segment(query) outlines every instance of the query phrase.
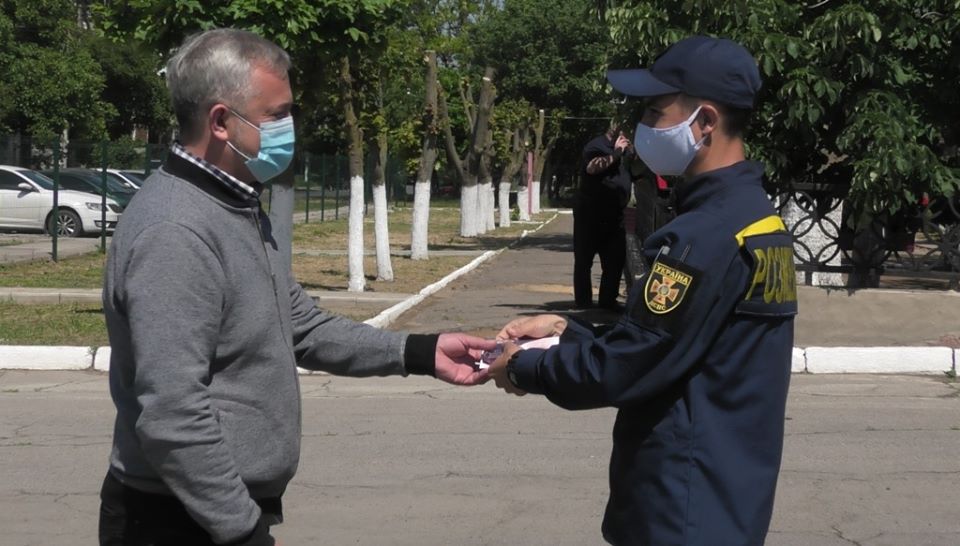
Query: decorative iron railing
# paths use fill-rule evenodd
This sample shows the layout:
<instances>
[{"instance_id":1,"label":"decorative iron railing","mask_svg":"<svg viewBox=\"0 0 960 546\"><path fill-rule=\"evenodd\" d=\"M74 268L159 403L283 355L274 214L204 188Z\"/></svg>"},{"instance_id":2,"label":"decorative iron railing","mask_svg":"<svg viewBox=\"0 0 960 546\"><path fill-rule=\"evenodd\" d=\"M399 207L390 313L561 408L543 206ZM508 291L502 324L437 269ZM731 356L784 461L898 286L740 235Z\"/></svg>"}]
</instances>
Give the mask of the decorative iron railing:
<instances>
[{"instance_id":1,"label":"decorative iron railing","mask_svg":"<svg viewBox=\"0 0 960 546\"><path fill-rule=\"evenodd\" d=\"M803 283L863 287L878 286L882 276L943 280L952 288L957 288L960 281L960 212L958 208L959 197L919 203L908 210L877 216L855 228L852 219L858 217L846 200L847 187L833 185L796 184L787 191L776 194L774 201L795 239L795 256L798 273L803 274Z\"/></svg>"},{"instance_id":2,"label":"decorative iron railing","mask_svg":"<svg viewBox=\"0 0 960 546\"><path fill-rule=\"evenodd\" d=\"M809 285L843 286L852 288L881 286L881 278L908 278L956 289L960 288L960 196L919 203L909 210L878 216L856 228L853 219L859 217L846 199L849 188L841 185L827 184L795 184L787 190L776 192L772 199L794 237L794 250L799 282ZM634 186L637 207L628 230L628 271L630 276L638 277L646 270L639 246L644 238L672 218L670 199L647 182L639 179Z\"/></svg>"}]
</instances>

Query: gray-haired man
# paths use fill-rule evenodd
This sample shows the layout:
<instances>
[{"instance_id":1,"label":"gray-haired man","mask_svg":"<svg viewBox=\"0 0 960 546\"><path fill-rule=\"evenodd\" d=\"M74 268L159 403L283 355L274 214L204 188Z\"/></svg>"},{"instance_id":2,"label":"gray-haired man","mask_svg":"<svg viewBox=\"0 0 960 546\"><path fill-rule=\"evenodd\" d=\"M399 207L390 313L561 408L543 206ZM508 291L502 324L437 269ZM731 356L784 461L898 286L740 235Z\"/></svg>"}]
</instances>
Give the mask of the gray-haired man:
<instances>
[{"instance_id":1,"label":"gray-haired man","mask_svg":"<svg viewBox=\"0 0 960 546\"><path fill-rule=\"evenodd\" d=\"M110 386L117 413L110 467L101 494L100 543L128 545L273 544L268 527L282 520L280 499L299 462L300 400L296 366L354 376L428 374L458 385L482 384L488 377L472 368L481 350L493 349L495 343L460 334L425 336L383 331L317 310L283 262L257 198L264 182L287 168L293 152L292 96L287 73L291 63L285 51L250 32L222 29L202 33L187 40L168 64L167 78L183 141L174 146L164 167L151 176L127 209L113 239L106 270L103 301L111 345Z\"/></svg>"}]
</instances>

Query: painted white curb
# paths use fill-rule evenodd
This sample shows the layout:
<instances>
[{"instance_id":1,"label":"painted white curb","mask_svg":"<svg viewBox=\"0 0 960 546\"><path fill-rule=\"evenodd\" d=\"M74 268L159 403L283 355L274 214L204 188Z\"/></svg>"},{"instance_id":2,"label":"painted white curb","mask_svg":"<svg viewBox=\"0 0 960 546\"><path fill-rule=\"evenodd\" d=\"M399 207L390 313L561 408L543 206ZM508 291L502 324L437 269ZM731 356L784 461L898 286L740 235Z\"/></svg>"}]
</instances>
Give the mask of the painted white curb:
<instances>
[{"instance_id":1,"label":"painted white curb","mask_svg":"<svg viewBox=\"0 0 960 546\"><path fill-rule=\"evenodd\" d=\"M941 375L946 372L956 372L960 351L946 347L815 347L803 348L795 347L792 352L792 373L829 374L845 373L852 374L908 374ZM109 370L111 350L109 346L95 348L68 346L0 346L0 369L15 370L93 370L105 372ZM298 368L300 375L325 374Z\"/></svg>"},{"instance_id":2,"label":"painted white curb","mask_svg":"<svg viewBox=\"0 0 960 546\"><path fill-rule=\"evenodd\" d=\"M484 262L501 253L503 249L495 251L489 251L476 258L466 265L460 268L438 281L425 287L417 294L383 311L375 317L364 321L365 323L378 328L385 328L395 321L400 315L417 305L429 296L443 288L461 276L473 270Z\"/></svg>"},{"instance_id":3,"label":"painted white curb","mask_svg":"<svg viewBox=\"0 0 960 546\"><path fill-rule=\"evenodd\" d=\"M794 347L792 353L792 358L791 373L802 373L807 371L805 353L804 348Z\"/></svg>"},{"instance_id":4,"label":"painted white curb","mask_svg":"<svg viewBox=\"0 0 960 546\"><path fill-rule=\"evenodd\" d=\"M107 372L109 370L112 351L110 346L105 346L103 347L97 347L93 357L93 370Z\"/></svg>"},{"instance_id":5,"label":"painted white curb","mask_svg":"<svg viewBox=\"0 0 960 546\"><path fill-rule=\"evenodd\" d=\"M89 369L92 365L92 350L88 347L60 346L0 346L0 369L51 370L80 370Z\"/></svg>"},{"instance_id":6,"label":"painted white curb","mask_svg":"<svg viewBox=\"0 0 960 546\"><path fill-rule=\"evenodd\" d=\"M955 350L947 347L809 347L805 349L806 370L810 373L900 373L939 374L955 370Z\"/></svg>"}]
</instances>

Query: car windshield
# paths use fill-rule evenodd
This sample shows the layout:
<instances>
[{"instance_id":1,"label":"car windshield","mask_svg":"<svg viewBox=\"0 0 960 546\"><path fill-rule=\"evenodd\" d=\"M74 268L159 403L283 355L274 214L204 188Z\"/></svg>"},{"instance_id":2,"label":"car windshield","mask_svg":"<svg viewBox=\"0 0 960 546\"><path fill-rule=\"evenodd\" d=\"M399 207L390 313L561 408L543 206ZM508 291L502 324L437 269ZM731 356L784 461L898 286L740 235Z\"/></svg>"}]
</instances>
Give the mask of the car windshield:
<instances>
[{"instance_id":1,"label":"car windshield","mask_svg":"<svg viewBox=\"0 0 960 546\"><path fill-rule=\"evenodd\" d=\"M132 184L119 175L111 172L107 172L108 180L108 187L112 190L115 186L109 182L114 182L127 191L131 191L136 189Z\"/></svg>"},{"instance_id":2,"label":"car windshield","mask_svg":"<svg viewBox=\"0 0 960 546\"><path fill-rule=\"evenodd\" d=\"M54 185L52 180L46 176L38 172L26 169L16 171L21 175L27 178L45 190L54 190Z\"/></svg>"},{"instance_id":3,"label":"car windshield","mask_svg":"<svg viewBox=\"0 0 960 546\"><path fill-rule=\"evenodd\" d=\"M76 179L81 179L94 188L99 192L102 185L101 176L99 172L89 171L64 171L62 175L70 176ZM132 193L131 189L113 179L109 175L107 178L107 189L108 193Z\"/></svg>"},{"instance_id":4,"label":"car windshield","mask_svg":"<svg viewBox=\"0 0 960 546\"><path fill-rule=\"evenodd\" d=\"M140 186L145 180L146 176L142 173L135 172L129 171L121 171L123 175L131 179Z\"/></svg>"}]
</instances>

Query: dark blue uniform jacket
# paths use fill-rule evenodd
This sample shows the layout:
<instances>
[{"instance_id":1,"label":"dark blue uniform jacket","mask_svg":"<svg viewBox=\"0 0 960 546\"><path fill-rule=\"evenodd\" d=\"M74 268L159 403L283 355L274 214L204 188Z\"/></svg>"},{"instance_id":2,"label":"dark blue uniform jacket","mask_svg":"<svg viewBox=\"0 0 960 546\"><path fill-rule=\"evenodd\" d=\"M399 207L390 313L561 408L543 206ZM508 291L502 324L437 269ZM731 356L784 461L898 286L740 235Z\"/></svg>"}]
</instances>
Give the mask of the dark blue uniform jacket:
<instances>
[{"instance_id":1,"label":"dark blue uniform jacket","mask_svg":"<svg viewBox=\"0 0 960 546\"><path fill-rule=\"evenodd\" d=\"M762 545L770 521L781 456L797 302L791 238L761 186L763 165L746 161L687 180L677 188L678 217L645 240L644 251L652 269L632 289L624 316L616 324L601 328L570 321L559 345L547 350L520 351L507 368L520 389L547 396L553 403L568 409L618 407L610 469L610 494L603 525L604 538L617 545Z\"/></svg>"}]
</instances>

